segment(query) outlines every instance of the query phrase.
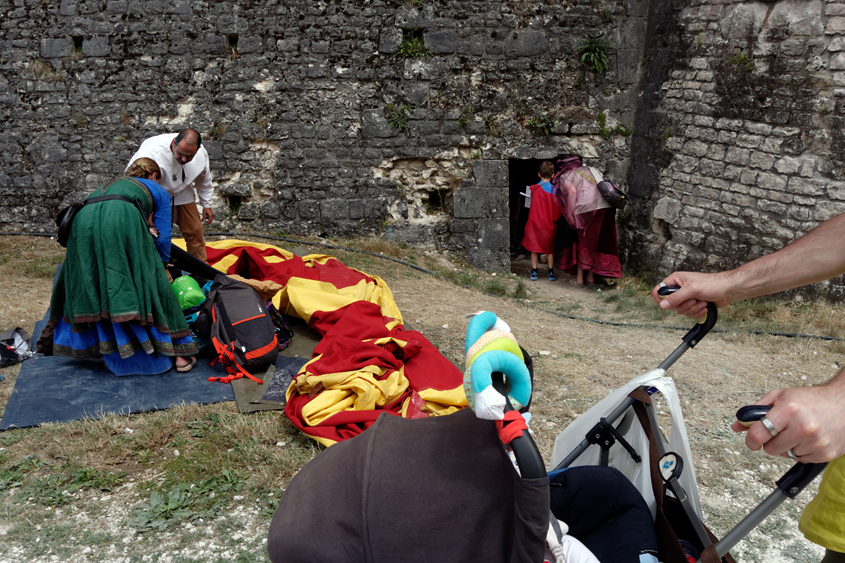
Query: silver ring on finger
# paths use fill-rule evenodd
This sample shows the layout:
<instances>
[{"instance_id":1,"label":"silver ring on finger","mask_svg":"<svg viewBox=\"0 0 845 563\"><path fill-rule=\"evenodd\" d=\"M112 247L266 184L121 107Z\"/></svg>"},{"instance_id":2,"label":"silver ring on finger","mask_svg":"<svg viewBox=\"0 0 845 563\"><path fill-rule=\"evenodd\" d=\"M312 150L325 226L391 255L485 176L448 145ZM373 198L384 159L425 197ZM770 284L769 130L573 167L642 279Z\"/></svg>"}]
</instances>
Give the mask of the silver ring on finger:
<instances>
[{"instance_id":1,"label":"silver ring on finger","mask_svg":"<svg viewBox=\"0 0 845 563\"><path fill-rule=\"evenodd\" d=\"M797 460L798 456L797 457L792 448L791 448L786 451L786 452L789 458L793 460Z\"/></svg>"},{"instance_id":2,"label":"silver ring on finger","mask_svg":"<svg viewBox=\"0 0 845 563\"><path fill-rule=\"evenodd\" d=\"M760 419L760 421L767 429L770 433L771 433L772 437L776 437L779 432L765 416Z\"/></svg>"}]
</instances>

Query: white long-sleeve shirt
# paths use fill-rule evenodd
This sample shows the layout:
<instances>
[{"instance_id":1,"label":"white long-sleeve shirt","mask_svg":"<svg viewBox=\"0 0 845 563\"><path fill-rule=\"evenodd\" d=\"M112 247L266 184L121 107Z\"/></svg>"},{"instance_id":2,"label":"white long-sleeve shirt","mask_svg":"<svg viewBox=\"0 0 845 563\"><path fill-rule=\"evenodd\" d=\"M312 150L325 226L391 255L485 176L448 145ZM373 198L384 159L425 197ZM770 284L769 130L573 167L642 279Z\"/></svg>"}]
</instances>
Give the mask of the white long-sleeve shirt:
<instances>
[{"instance_id":1,"label":"white long-sleeve shirt","mask_svg":"<svg viewBox=\"0 0 845 563\"><path fill-rule=\"evenodd\" d=\"M137 152L132 156L127 167L138 158L144 157L153 159L160 167L162 174L160 185L173 196L174 205L183 205L196 202L197 196L202 207L211 207L213 190L212 175L210 170L208 153L204 147L200 147L192 160L183 166L177 161L170 148L171 141L175 139L177 133L169 133L151 137L143 141Z\"/></svg>"}]
</instances>

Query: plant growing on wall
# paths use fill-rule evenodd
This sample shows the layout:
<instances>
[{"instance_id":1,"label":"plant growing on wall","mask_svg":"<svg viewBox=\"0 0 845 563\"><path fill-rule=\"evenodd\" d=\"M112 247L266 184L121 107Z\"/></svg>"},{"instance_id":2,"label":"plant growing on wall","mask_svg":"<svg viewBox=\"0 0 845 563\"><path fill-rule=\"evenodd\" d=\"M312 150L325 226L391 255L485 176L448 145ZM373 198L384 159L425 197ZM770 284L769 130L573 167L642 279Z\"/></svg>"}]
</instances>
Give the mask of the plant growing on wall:
<instances>
[{"instance_id":1,"label":"plant growing on wall","mask_svg":"<svg viewBox=\"0 0 845 563\"><path fill-rule=\"evenodd\" d=\"M600 127L599 130L599 135L605 139L609 139L614 134L620 135L626 137L632 135L632 130L629 128L619 123L612 129L607 128L607 118L605 112L600 112L597 119Z\"/></svg>"},{"instance_id":2,"label":"plant growing on wall","mask_svg":"<svg viewBox=\"0 0 845 563\"><path fill-rule=\"evenodd\" d=\"M742 72L750 72L754 70L756 66L752 58L745 53L740 51L727 59L726 62L736 70Z\"/></svg>"},{"instance_id":3,"label":"plant growing on wall","mask_svg":"<svg viewBox=\"0 0 845 563\"><path fill-rule=\"evenodd\" d=\"M472 114L472 110L471 105L470 107L466 107L462 109L461 113L458 119L458 122L461 127L465 127L468 123L469 118Z\"/></svg>"},{"instance_id":4,"label":"plant growing on wall","mask_svg":"<svg viewBox=\"0 0 845 563\"><path fill-rule=\"evenodd\" d=\"M526 122L527 127L536 133L546 136L551 135L555 122L554 118L543 113L540 113L530 118Z\"/></svg>"},{"instance_id":5,"label":"plant growing on wall","mask_svg":"<svg viewBox=\"0 0 845 563\"><path fill-rule=\"evenodd\" d=\"M606 40L599 35L588 35L578 48L579 60L589 68L600 74L604 74L608 69L608 51L612 49L616 49L616 45Z\"/></svg>"},{"instance_id":6,"label":"plant growing on wall","mask_svg":"<svg viewBox=\"0 0 845 563\"><path fill-rule=\"evenodd\" d=\"M416 109L416 105L412 104L398 105L390 103L385 108L385 117L390 125L392 127L401 131L406 129L410 117Z\"/></svg>"},{"instance_id":7,"label":"plant growing on wall","mask_svg":"<svg viewBox=\"0 0 845 563\"><path fill-rule=\"evenodd\" d=\"M398 55L404 58L411 58L428 57L433 53L425 46L422 34L422 30L416 29L410 29L403 32L403 40L399 45L397 51Z\"/></svg>"}]
</instances>

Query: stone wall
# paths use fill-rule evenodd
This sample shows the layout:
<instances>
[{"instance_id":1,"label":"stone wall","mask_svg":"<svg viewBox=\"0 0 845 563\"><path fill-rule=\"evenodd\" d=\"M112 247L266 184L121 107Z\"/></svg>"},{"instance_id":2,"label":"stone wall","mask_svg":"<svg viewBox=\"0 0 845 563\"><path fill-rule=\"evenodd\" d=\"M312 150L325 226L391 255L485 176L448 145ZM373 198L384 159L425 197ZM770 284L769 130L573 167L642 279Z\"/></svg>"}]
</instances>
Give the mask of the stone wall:
<instances>
[{"instance_id":1,"label":"stone wall","mask_svg":"<svg viewBox=\"0 0 845 563\"><path fill-rule=\"evenodd\" d=\"M501 271L509 268L509 159L548 159L575 152L631 193L631 205L618 216L623 262L656 277L678 268L722 270L776 249L845 208L845 135L842 122L845 73L845 2L830 0L743 2L707 0L609 0L505 1L421 0L164 2L160 0L0 0L0 160L0 231L52 232L55 211L119 173L145 136L192 126L202 132L215 177L216 230L252 229L267 233L336 236L369 232L414 245L461 252L475 265ZM590 35L610 41L608 73L598 74L579 61L579 48ZM823 294L842 296L842 280L821 286Z\"/></svg>"},{"instance_id":2,"label":"stone wall","mask_svg":"<svg viewBox=\"0 0 845 563\"><path fill-rule=\"evenodd\" d=\"M673 37L672 57L654 50L662 75L648 93L656 109L643 119L649 127L635 126L634 153L659 165L629 174L636 208L624 233L629 264L664 275L675 270L724 270L781 248L822 221L845 210L845 145L843 141L843 113L845 97L845 3L832 1L718 2L696 0L673 6L666 12L673 24L664 36ZM843 278L817 286L814 291L835 298L843 297Z\"/></svg>"},{"instance_id":3,"label":"stone wall","mask_svg":"<svg viewBox=\"0 0 845 563\"><path fill-rule=\"evenodd\" d=\"M202 132L218 188L214 204L218 229L253 229L276 233L339 236L355 233L380 233L395 240L465 253L473 264L498 270L509 269L508 158L548 158L576 152L624 180L630 139L616 132L632 126L647 4L622 0L533 2L441 1L428 0L163 2L159 0L60 1L0 0L3 17L0 38L0 155L5 165L0 177L0 230L53 231L52 217L57 210L121 171L141 140L150 135L192 126ZM579 63L577 50L588 34L601 35L617 47L608 51L611 71L601 76Z\"/></svg>"}]
</instances>

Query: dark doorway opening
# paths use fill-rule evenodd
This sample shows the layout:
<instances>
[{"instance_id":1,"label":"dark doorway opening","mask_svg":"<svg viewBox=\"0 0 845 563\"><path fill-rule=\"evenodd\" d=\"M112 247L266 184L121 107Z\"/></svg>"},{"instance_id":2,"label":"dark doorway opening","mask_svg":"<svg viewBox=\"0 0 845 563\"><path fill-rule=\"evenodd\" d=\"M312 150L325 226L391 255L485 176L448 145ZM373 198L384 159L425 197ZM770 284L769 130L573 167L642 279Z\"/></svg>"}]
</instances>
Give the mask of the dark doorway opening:
<instances>
[{"instance_id":1,"label":"dark doorway opening","mask_svg":"<svg viewBox=\"0 0 845 563\"><path fill-rule=\"evenodd\" d=\"M511 271L518 275L528 275L531 268L531 253L521 245L529 213L529 208L525 206L526 198L523 194L528 193L530 186L539 183L538 171L541 163L546 160L552 162L557 170L557 160L569 155L560 155L551 159L509 159L508 163L509 179L509 205ZM563 216L558 220L553 263L559 264L563 250L569 244L574 233ZM545 268L547 258L541 254L538 258L538 266Z\"/></svg>"}]
</instances>

